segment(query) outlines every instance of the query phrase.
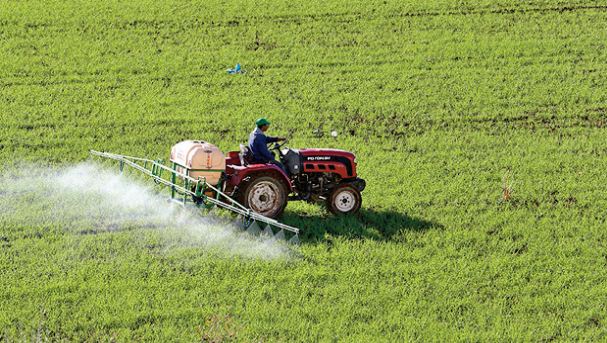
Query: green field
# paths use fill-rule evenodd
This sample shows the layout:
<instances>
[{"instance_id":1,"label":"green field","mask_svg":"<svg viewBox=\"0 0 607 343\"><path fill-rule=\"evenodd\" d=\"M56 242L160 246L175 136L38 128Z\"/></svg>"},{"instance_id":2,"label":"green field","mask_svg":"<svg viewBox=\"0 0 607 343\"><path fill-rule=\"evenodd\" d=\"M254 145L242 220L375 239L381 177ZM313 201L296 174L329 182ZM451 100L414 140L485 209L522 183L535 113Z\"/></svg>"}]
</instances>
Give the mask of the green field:
<instances>
[{"instance_id":1,"label":"green field","mask_svg":"<svg viewBox=\"0 0 607 343\"><path fill-rule=\"evenodd\" d=\"M607 4L602 0L494 0L318 1L162 2L138 1L1 1L0 10L0 341L43 341L603 341L607 340L607 131ZM222 224L191 216L173 225L179 214L166 213L151 183L111 176L115 169L88 160L88 149L167 159L171 145L184 139L204 139L227 151L237 149L262 114L272 120L271 135L291 135L290 147L337 147L357 153L360 176L368 180L360 215L346 218L331 216L320 206L290 202L281 221L302 228L302 244L295 248L258 241L233 233L221 236ZM239 62L247 73L230 76L224 71ZM81 183L65 188L65 181Z\"/></svg>"}]
</instances>

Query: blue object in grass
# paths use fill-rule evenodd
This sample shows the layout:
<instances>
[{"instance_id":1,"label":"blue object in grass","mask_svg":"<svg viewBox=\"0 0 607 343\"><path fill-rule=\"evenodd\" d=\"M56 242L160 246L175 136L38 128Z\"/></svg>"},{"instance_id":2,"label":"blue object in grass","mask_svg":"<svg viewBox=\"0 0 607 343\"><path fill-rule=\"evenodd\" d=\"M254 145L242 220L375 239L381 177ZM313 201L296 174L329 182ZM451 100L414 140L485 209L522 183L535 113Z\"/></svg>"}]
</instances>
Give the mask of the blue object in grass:
<instances>
[{"instance_id":1,"label":"blue object in grass","mask_svg":"<svg viewBox=\"0 0 607 343\"><path fill-rule=\"evenodd\" d=\"M241 73L241 66L240 64L236 64L236 66L232 69L227 69L227 73L230 74L236 74Z\"/></svg>"}]
</instances>

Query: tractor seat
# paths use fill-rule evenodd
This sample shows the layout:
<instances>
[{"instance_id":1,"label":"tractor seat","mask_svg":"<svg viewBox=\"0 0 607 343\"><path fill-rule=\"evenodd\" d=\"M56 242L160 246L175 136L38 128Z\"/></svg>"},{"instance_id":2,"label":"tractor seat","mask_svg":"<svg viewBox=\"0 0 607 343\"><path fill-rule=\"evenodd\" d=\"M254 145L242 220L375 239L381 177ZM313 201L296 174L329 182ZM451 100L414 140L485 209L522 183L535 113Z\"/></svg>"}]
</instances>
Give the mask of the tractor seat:
<instances>
[{"instance_id":1,"label":"tractor seat","mask_svg":"<svg viewBox=\"0 0 607 343\"><path fill-rule=\"evenodd\" d=\"M240 144L240 148L239 157L241 165L242 166L247 166L250 164L252 155L250 150L249 147L243 144Z\"/></svg>"}]
</instances>

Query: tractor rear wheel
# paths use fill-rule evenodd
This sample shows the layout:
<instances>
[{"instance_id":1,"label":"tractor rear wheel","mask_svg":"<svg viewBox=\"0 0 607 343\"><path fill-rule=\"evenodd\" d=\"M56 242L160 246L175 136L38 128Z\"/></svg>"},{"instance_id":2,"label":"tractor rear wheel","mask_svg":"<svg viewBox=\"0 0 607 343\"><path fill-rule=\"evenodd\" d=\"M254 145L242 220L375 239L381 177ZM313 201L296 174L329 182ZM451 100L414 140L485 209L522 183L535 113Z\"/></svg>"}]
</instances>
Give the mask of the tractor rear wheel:
<instances>
[{"instance_id":1,"label":"tractor rear wheel","mask_svg":"<svg viewBox=\"0 0 607 343\"><path fill-rule=\"evenodd\" d=\"M359 190L353 186L348 184L344 184L334 188L327 198L327 207L332 213L337 214L349 214L356 213L360 208L362 204L362 198L361 194Z\"/></svg>"},{"instance_id":2,"label":"tractor rear wheel","mask_svg":"<svg viewBox=\"0 0 607 343\"><path fill-rule=\"evenodd\" d=\"M282 181L270 176L258 176L247 182L240 193L239 201L242 205L252 210L257 213L270 218L275 218L281 215L285 208L287 203L287 188Z\"/></svg>"}]
</instances>

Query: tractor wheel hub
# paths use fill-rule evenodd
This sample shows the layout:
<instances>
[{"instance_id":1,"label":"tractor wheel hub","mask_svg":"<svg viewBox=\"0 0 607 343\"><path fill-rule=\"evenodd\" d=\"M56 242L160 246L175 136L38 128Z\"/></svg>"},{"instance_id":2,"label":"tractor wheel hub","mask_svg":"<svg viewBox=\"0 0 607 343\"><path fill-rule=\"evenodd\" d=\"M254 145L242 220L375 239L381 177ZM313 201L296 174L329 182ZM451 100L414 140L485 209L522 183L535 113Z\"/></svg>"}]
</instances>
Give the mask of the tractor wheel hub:
<instances>
[{"instance_id":1,"label":"tractor wheel hub","mask_svg":"<svg viewBox=\"0 0 607 343\"><path fill-rule=\"evenodd\" d=\"M334 203L336 208L340 210L342 212L347 212L353 209L356 205L356 199L352 192L348 190L343 190L336 195L334 199Z\"/></svg>"},{"instance_id":2,"label":"tractor wheel hub","mask_svg":"<svg viewBox=\"0 0 607 343\"><path fill-rule=\"evenodd\" d=\"M278 197L279 189L273 183L269 182L261 182L256 184L250 193L249 196L248 202L250 206L255 212L262 213L273 210L277 205Z\"/></svg>"}]
</instances>

